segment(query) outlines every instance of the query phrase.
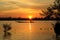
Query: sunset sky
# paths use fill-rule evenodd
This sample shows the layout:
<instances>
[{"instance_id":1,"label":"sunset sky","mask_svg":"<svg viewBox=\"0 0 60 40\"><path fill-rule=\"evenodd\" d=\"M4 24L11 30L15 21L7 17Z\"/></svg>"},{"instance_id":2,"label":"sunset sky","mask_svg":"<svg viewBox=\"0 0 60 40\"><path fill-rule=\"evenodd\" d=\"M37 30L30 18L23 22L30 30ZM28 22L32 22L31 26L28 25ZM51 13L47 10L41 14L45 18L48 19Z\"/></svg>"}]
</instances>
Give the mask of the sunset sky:
<instances>
[{"instance_id":1,"label":"sunset sky","mask_svg":"<svg viewBox=\"0 0 60 40\"><path fill-rule=\"evenodd\" d=\"M3 17L1 16L6 17L10 17L8 16L15 17L19 17L28 18L29 16L36 17L43 17L38 14L43 12L41 10L45 9L52 4L53 4L54 0L0 0L0 17Z\"/></svg>"}]
</instances>

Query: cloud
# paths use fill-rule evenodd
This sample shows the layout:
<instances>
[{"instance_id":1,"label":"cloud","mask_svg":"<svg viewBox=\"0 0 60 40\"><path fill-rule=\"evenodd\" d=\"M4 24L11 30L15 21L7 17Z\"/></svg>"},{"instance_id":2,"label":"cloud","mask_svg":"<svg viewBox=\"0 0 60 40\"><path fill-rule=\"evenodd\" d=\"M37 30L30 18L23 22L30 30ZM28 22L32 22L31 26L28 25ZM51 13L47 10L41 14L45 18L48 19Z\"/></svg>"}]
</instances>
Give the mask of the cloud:
<instances>
[{"instance_id":1,"label":"cloud","mask_svg":"<svg viewBox=\"0 0 60 40\"><path fill-rule=\"evenodd\" d=\"M39 13L41 13L41 9L43 9L49 6L50 3L49 4L47 0L44 0L44 1L43 0L0 0L0 15L5 15L5 16L15 16L16 17L16 14L17 16L22 16L22 17L27 15L36 15L36 14L40 16ZM46 1L44 2L44 1ZM47 2L47 3L46 2ZM47 3L48 3L48 4Z\"/></svg>"},{"instance_id":2,"label":"cloud","mask_svg":"<svg viewBox=\"0 0 60 40\"><path fill-rule=\"evenodd\" d=\"M7 2L1 2L0 0L0 10L9 10L18 8L19 7L11 3Z\"/></svg>"},{"instance_id":3,"label":"cloud","mask_svg":"<svg viewBox=\"0 0 60 40\"><path fill-rule=\"evenodd\" d=\"M43 3L43 1L40 0L0 0L0 12L1 10L12 10L12 9L17 9L17 8L32 8L32 9L40 9L40 8L44 8L48 6L48 4ZM42 3L41 3L42 2Z\"/></svg>"},{"instance_id":4,"label":"cloud","mask_svg":"<svg viewBox=\"0 0 60 40\"><path fill-rule=\"evenodd\" d=\"M50 4L52 2L50 1L54 2L52 0L48 1L50 0L30 0L30 2L33 2L38 4L41 3L46 3Z\"/></svg>"}]
</instances>

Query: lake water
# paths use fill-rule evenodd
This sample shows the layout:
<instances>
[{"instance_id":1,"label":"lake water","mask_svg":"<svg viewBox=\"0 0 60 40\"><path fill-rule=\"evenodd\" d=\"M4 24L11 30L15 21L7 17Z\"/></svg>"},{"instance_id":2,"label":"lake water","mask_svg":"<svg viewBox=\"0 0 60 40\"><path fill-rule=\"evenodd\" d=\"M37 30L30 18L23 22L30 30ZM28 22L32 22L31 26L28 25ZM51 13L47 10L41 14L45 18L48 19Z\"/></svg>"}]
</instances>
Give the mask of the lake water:
<instances>
[{"instance_id":1,"label":"lake water","mask_svg":"<svg viewBox=\"0 0 60 40\"><path fill-rule=\"evenodd\" d=\"M32 21L32 23L29 22L31 21L0 21L0 40L55 40L56 38L53 26L54 25L51 25L56 23L56 21ZM4 32L3 24L11 24L11 28L12 28L10 31L6 32Z\"/></svg>"}]
</instances>

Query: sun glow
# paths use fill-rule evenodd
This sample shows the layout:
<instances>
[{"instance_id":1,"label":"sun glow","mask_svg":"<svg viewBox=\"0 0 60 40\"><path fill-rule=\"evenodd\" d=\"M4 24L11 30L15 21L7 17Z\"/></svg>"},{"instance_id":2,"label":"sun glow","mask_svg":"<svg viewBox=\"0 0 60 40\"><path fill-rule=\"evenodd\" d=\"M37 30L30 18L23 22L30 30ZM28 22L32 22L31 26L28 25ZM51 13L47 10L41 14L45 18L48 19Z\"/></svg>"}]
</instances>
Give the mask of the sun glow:
<instances>
[{"instance_id":1,"label":"sun glow","mask_svg":"<svg viewBox=\"0 0 60 40\"><path fill-rule=\"evenodd\" d=\"M29 19L32 19L32 16L30 14Z\"/></svg>"}]
</instances>

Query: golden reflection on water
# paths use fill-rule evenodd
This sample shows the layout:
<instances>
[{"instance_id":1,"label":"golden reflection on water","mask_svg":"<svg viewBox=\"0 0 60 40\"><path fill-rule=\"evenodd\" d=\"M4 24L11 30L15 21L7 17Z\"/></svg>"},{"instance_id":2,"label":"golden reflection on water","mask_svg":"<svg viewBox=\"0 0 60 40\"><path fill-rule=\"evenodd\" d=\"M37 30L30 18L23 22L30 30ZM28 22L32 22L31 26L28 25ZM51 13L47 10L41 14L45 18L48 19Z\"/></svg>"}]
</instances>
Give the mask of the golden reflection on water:
<instances>
[{"instance_id":1,"label":"golden reflection on water","mask_svg":"<svg viewBox=\"0 0 60 40\"><path fill-rule=\"evenodd\" d=\"M31 33L32 30L31 23L29 21L29 30Z\"/></svg>"},{"instance_id":2,"label":"golden reflection on water","mask_svg":"<svg viewBox=\"0 0 60 40\"><path fill-rule=\"evenodd\" d=\"M7 36L7 39L11 38L13 40L51 40L56 39L52 37L54 36L55 38L55 35L53 29L51 31L50 28L52 28L51 22L52 23L56 22L54 21L32 21L35 23L31 23L31 19L30 21L27 22L29 23L18 23L14 21L9 21L11 22L7 21L2 21L4 22L0 21L0 23L4 24L2 23L12 23L11 26L12 28L9 32L13 35L8 34L8 35L4 37L4 40ZM1 39L0 40L2 40L2 36L1 38L2 34L3 36L6 35L1 33L3 33L2 30L3 32L3 28L0 28L1 32L0 30L0 36ZM42 28L42 30L39 29ZM0 26L2 27L1 24ZM47 24L48 24L48 25L47 26Z\"/></svg>"}]
</instances>

